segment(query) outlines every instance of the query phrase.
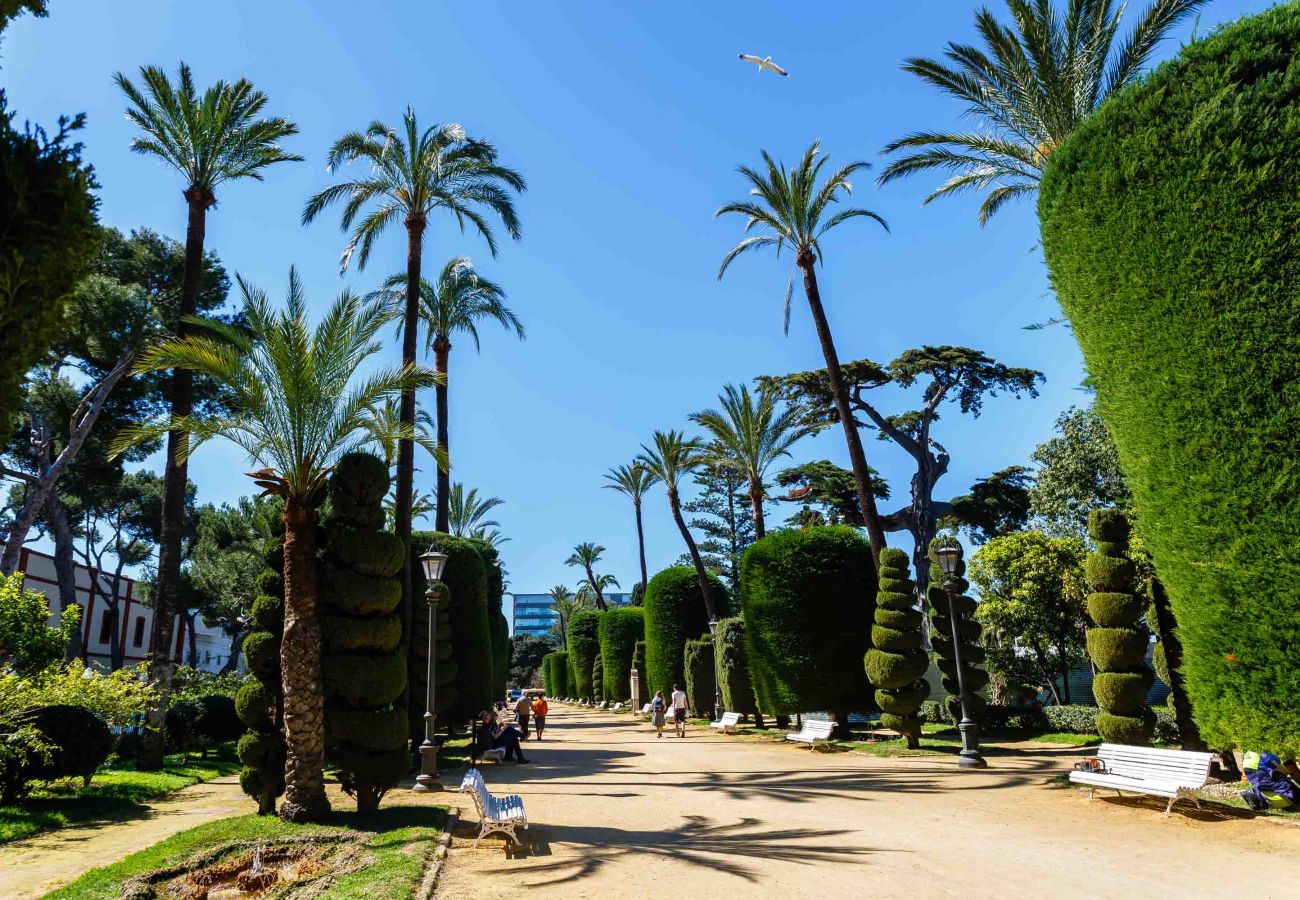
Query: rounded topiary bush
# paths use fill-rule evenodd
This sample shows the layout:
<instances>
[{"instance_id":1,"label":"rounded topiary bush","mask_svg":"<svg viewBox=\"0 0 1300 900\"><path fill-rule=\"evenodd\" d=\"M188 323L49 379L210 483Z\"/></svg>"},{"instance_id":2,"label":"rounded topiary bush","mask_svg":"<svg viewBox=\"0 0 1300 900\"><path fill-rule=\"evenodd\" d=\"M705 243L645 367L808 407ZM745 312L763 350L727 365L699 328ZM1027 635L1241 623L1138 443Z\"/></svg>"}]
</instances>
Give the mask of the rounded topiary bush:
<instances>
[{"instance_id":1,"label":"rounded topiary bush","mask_svg":"<svg viewBox=\"0 0 1300 900\"><path fill-rule=\"evenodd\" d=\"M603 700L617 701L630 696L630 676L636 643L642 639L645 633L643 609L636 607L613 607L600 617L598 630L601 656L603 663Z\"/></svg>"},{"instance_id":2,"label":"rounded topiary bush","mask_svg":"<svg viewBox=\"0 0 1300 900\"><path fill-rule=\"evenodd\" d=\"M908 748L917 749L924 719L917 715L921 703L929 696L929 686L922 676L928 667L929 659L923 648L920 613L915 613L915 620L908 618L915 600L915 586L909 576L909 557L904 551L888 547L880 553L880 588L876 599L875 621L871 631L872 647L865 655L864 666L868 679L876 688L875 699L881 710L881 724L905 737Z\"/></svg>"},{"instance_id":3,"label":"rounded topiary bush","mask_svg":"<svg viewBox=\"0 0 1300 900\"><path fill-rule=\"evenodd\" d=\"M946 578L938 562L937 548L949 546L962 550L959 540L950 536L940 536L931 541L928 551L930 581L926 591L931 627L930 636L935 664L941 674L941 685L948 696L944 700L945 711L954 722L961 719L959 696L960 683L964 680L968 697L968 711L975 722L981 721L987 704L985 699L977 693L989 684L988 673L977 666L985 659L985 652L979 644L982 628L974 618L977 603L966 594L970 583L965 579L966 565L964 558L958 558L951 604L957 615L956 630L961 643L962 677L959 681L953 638L953 623L950 613L950 599L944 586Z\"/></svg>"},{"instance_id":4,"label":"rounded topiary bush","mask_svg":"<svg viewBox=\"0 0 1300 900\"><path fill-rule=\"evenodd\" d=\"M259 815L274 815L276 798L284 793L285 742L282 734L283 716L280 670L280 645L284 622L283 537L282 523L277 520L275 524L278 533L267 540L263 554L267 569L259 580L262 593L254 599L251 612L254 629L244 640L242 648L253 681L241 688L236 697L235 712L248 730L239 739L236 752L241 763L240 784L245 793L257 801Z\"/></svg>"},{"instance_id":5,"label":"rounded topiary bush","mask_svg":"<svg viewBox=\"0 0 1300 900\"><path fill-rule=\"evenodd\" d=\"M263 630L251 633L245 640L242 649L250 671L261 681L269 682L278 678L280 662L280 636Z\"/></svg>"},{"instance_id":6,"label":"rounded topiary bush","mask_svg":"<svg viewBox=\"0 0 1300 900\"><path fill-rule=\"evenodd\" d=\"M642 673L642 685L646 699L652 698L657 690L668 696L673 684L685 685L684 650L686 642L708 631L708 615L695 570L687 566L676 566L664 570L652 577L645 593L644 607L646 642L646 672ZM720 580L709 575L713 596L724 598L726 591Z\"/></svg>"},{"instance_id":7,"label":"rounded topiary bush","mask_svg":"<svg viewBox=\"0 0 1300 900\"><path fill-rule=\"evenodd\" d=\"M573 613L568 623L566 636L569 655L569 665L575 674L576 696L580 699L592 699L594 695L592 680L593 662L600 653L599 626L602 613L591 609L583 609Z\"/></svg>"},{"instance_id":8,"label":"rounded topiary bush","mask_svg":"<svg viewBox=\"0 0 1300 900\"><path fill-rule=\"evenodd\" d=\"M684 647L685 688L690 706L697 717L711 718L716 699L717 685L715 673L715 649L713 639L706 636L696 640L689 640Z\"/></svg>"},{"instance_id":9,"label":"rounded topiary bush","mask_svg":"<svg viewBox=\"0 0 1300 900\"><path fill-rule=\"evenodd\" d=\"M837 715L876 706L861 662L867 649L875 599L871 590L875 582L871 549L855 529L841 525L772 532L749 547L742 560L741 597L750 674L759 705L765 712L781 715L826 709Z\"/></svg>"},{"instance_id":10,"label":"rounded topiary bush","mask_svg":"<svg viewBox=\"0 0 1300 900\"><path fill-rule=\"evenodd\" d=\"M1300 49L1300 4L1289 1L1189 44L1144 80L1108 101L1052 153L1043 175L1039 203L1044 248L1056 292L1083 352L1099 410L1114 438L1145 542L1169 595L1184 653L1181 669L1201 735L1213 745L1267 747L1284 756L1300 750L1300 645L1295 639L1300 593L1268 591L1265 586L1300 582L1300 442L1300 229L1296 228L1296 199L1300 192L1300 105L1296 101L1296 59Z\"/></svg>"},{"instance_id":11,"label":"rounded topiary bush","mask_svg":"<svg viewBox=\"0 0 1300 900\"><path fill-rule=\"evenodd\" d=\"M1099 670L1115 672L1132 670L1142 665L1149 642L1146 634L1130 628L1089 628L1087 635L1087 647L1089 655Z\"/></svg>"},{"instance_id":12,"label":"rounded topiary bush","mask_svg":"<svg viewBox=\"0 0 1300 900\"><path fill-rule=\"evenodd\" d=\"M43 707L32 712L26 719L54 748L49 761L32 760L24 769L24 779L30 781L80 777L87 786L95 771L104 763L112 749L113 739L110 729L98 715L84 707L60 704Z\"/></svg>"},{"instance_id":13,"label":"rounded topiary bush","mask_svg":"<svg viewBox=\"0 0 1300 900\"><path fill-rule=\"evenodd\" d=\"M1092 685L1092 691L1098 706L1106 710L1117 709L1136 709L1144 705L1145 699L1153 683L1152 673L1145 669L1141 671L1100 671L1095 674Z\"/></svg>"},{"instance_id":14,"label":"rounded topiary bush","mask_svg":"<svg viewBox=\"0 0 1300 900\"><path fill-rule=\"evenodd\" d=\"M1094 592L1087 597L1087 607L1089 616L1094 623L1101 627L1123 627L1135 621L1142 615L1146 605L1146 599L1134 593L1112 592Z\"/></svg>"}]
</instances>

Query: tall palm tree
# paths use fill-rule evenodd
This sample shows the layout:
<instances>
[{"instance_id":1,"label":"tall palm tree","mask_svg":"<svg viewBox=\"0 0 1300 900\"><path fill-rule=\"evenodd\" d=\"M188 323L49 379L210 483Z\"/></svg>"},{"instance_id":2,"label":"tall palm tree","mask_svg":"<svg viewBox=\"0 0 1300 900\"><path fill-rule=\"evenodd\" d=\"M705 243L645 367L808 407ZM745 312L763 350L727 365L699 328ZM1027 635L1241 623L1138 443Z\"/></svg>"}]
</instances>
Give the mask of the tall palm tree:
<instances>
[{"instance_id":1,"label":"tall palm tree","mask_svg":"<svg viewBox=\"0 0 1300 900\"><path fill-rule=\"evenodd\" d=\"M407 430L400 420L400 401L396 398L390 398L369 411L364 428L370 436L369 445L377 450L390 470L395 463L400 436ZM441 468L446 466L445 454L441 453L430 432L435 428L432 418L425 410L417 410L414 426L414 441L433 457Z\"/></svg>"},{"instance_id":2,"label":"tall palm tree","mask_svg":"<svg viewBox=\"0 0 1300 900\"><path fill-rule=\"evenodd\" d=\"M887 166L878 180L882 184L914 173L934 170L951 175L923 201L964 192L988 190L978 213L981 226L1009 200L1036 191L1045 162L1068 135L1106 99L1139 77L1156 46L1181 20L1206 4L1207 0L1153 0L1130 33L1118 45L1116 39L1127 4L1113 0L1070 0L1061 12L1048 0L1006 0L1013 25L1003 25L986 6L976 12L976 28L984 48L950 42L945 53L947 63L923 57L908 58L902 68L966 104L965 113L984 127L974 131L917 131L886 145L885 152L910 151Z\"/></svg>"},{"instance_id":3,"label":"tall palm tree","mask_svg":"<svg viewBox=\"0 0 1300 900\"><path fill-rule=\"evenodd\" d=\"M642 445L642 452L636 459L665 486L672 515L685 543L696 574L710 619L721 619L723 612L714 592L698 547L682 515L679 488L681 479L705 462L707 455L698 439L687 439L682 431L672 430L667 432L655 431L652 437L653 447Z\"/></svg>"},{"instance_id":4,"label":"tall palm tree","mask_svg":"<svg viewBox=\"0 0 1300 900\"><path fill-rule=\"evenodd\" d=\"M461 125L437 124L421 131L414 110L408 106L398 129L375 120L362 132L351 132L338 139L329 151L327 163L330 173L351 162L362 162L367 169L359 177L326 187L308 200L301 217L306 225L333 203L344 202L340 227L352 230L341 258L341 270L346 270L354 254L361 269L367 264L376 239L395 222L405 226L407 239L406 296L402 316L402 362L415 366L424 237L431 216L442 210L455 219L463 231L467 223L484 238L495 257L497 242L483 210L496 214L510 238L519 239L519 224L510 191L523 192L525 180L515 171L498 163L498 151L490 142L469 138ZM414 452L413 437L399 442L396 470L396 534L409 548L412 523ZM401 572L404 630L409 635L412 588L409 552ZM400 398L400 421L414 430L416 406L415 391L405 391ZM445 501L440 497L435 529L446 532Z\"/></svg>"},{"instance_id":5,"label":"tall palm tree","mask_svg":"<svg viewBox=\"0 0 1300 900\"><path fill-rule=\"evenodd\" d=\"M794 406L781 407L775 391L760 386L755 397L745 386L727 385L719 399L721 410L710 409L690 415L691 420L707 429L724 455L724 461L741 471L747 480L756 540L765 536L764 502L766 473L771 464L781 457L788 456L790 447L799 440L817 431L819 427L808 423L801 410Z\"/></svg>"},{"instance_id":6,"label":"tall palm tree","mask_svg":"<svg viewBox=\"0 0 1300 900\"><path fill-rule=\"evenodd\" d=\"M641 582L643 590L648 581L642 514L642 499L646 491L658 482L658 478L641 464L634 461L629 465L623 465L610 469L605 478L610 482L602 487L616 490L628 496L633 501L637 529Z\"/></svg>"},{"instance_id":7,"label":"tall palm tree","mask_svg":"<svg viewBox=\"0 0 1300 900\"><path fill-rule=\"evenodd\" d=\"M160 68L149 66L140 68L141 89L120 72L114 78L129 102L125 117L143 133L131 141L132 152L156 157L182 175L188 212L184 264L176 335L182 337L193 331L187 320L195 315L202 271L207 211L217 204L217 189L228 182L244 179L263 180L263 170L277 162L300 161L302 157L283 151L278 142L299 132L296 125L283 117L262 118L268 97L243 78L231 83L219 81L199 94L188 66L181 62L176 86ZM164 493L159 534L159 552L150 656L150 677L157 688L137 764L141 769L156 770L163 766L165 714L170 695L172 670L170 653L181 569L184 510L188 475L183 434L171 431L167 436ZM193 407L193 373L180 368L172 374L169 399L173 418L189 417Z\"/></svg>"},{"instance_id":8,"label":"tall palm tree","mask_svg":"<svg viewBox=\"0 0 1300 900\"><path fill-rule=\"evenodd\" d=\"M382 306L346 292L337 299L313 331L308 321L308 303L297 274L291 270L287 305L283 311L274 309L263 292L240 280L248 331L215 322L204 323L212 334L189 334L165 342L143 355L138 371L183 370L204 374L229 393L228 410L212 417L174 416L168 421L129 428L115 441L115 453L173 430L189 438L182 446L182 458L212 438L226 438L242 448L261 469L249 474L266 493L283 498L285 609L281 656L286 745L286 794L279 814L290 821L320 821L329 811L323 783L324 733L320 661L321 638L315 565L318 510L325 498L328 474L339 457L367 442L366 412L390 395L435 383L433 371L415 366L379 370L354 380L355 373L379 347L374 338L386 321Z\"/></svg>"},{"instance_id":9,"label":"tall palm tree","mask_svg":"<svg viewBox=\"0 0 1300 900\"><path fill-rule=\"evenodd\" d=\"M573 614L589 605L585 597L580 598L565 586L559 585L552 588L548 593L558 617L557 622L560 645L562 649L567 649L567 625Z\"/></svg>"},{"instance_id":10,"label":"tall palm tree","mask_svg":"<svg viewBox=\"0 0 1300 900\"><path fill-rule=\"evenodd\" d=\"M508 331L513 330L521 341L525 338L525 330L520 320L505 302L505 292L499 285L479 274L468 257L456 257L445 263L435 283L421 280L419 317L427 329L426 350L433 353L435 371L447 375L453 335L466 333L473 341L476 351L482 350L478 326L481 322L495 321ZM448 385L435 388L438 445L445 453L449 452L449 413ZM404 275L394 275L385 282L380 291L398 308L404 303ZM439 521L445 521L450 507L448 475L441 470L438 475Z\"/></svg>"},{"instance_id":11,"label":"tall palm tree","mask_svg":"<svg viewBox=\"0 0 1300 900\"><path fill-rule=\"evenodd\" d=\"M501 527L499 522L484 518L496 507L503 505L505 501L497 497L478 498L477 488L472 488L466 491L463 484L458 482L452 485L450 492L449 533L459 536L471 536L474 532Z\"/></svg>"},{"instance_id":12,"label":"tall palm tree","mask_svg":"<svg viewBox=\"0 0 1300 900\"><path fill-rule=\"evenodd\" d=\"M886 542L871 484L870 473L860 437L849 406L848 393L818 287L815 264L824 261L821 239L828 231L854 218L867 218L889 230L884 220L874 212L855 206L831 212L841 193L851 195L850 177L869 166L859 160L836 170L819 183L822 169L829 157L819 155L819 143L814 141L795 168L788 171L763 150L764 172L745 166L737 168L751 188L751 199L729 203L720 208L714 216L735 213L747 217L746 232L759 228L761 232L747 236L726 254L717 275L720 280L733 260L752 249L772 248L778 252L787 245L794 251L796 268L802 273L804 289L827 367L837 414L843 426L857 492L874 555L877 559ZM785 323L788 330L794 274L792 270L785 297Z\"/></svg>"},{"instance_id":13,"label":"tall palm tree","mask_svg":"<svg viewBox=\"0 0 1300 900\"><path fill-rule=\"evenodd\" d=\"M594 570L595 566L600 560L606 548L591 542L585 542L576 546L573 553L566 559L565 565L582 568L585 574L585 578L582 584L592 592L596 609L605 611L608 607L603 595L604 588L621 586L613 575L597 575Z\"/></svg>"}]
</instances>

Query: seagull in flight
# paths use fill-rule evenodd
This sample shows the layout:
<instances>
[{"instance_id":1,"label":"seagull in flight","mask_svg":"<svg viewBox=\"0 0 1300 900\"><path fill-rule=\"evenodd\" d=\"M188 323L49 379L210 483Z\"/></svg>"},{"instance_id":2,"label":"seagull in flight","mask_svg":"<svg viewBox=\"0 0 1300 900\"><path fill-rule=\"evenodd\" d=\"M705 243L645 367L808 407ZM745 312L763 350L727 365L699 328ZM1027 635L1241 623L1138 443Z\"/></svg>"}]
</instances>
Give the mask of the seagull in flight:
<instances>
[{"instance_id":1,"label":"seagull in flight","mask_svg":"<svg viewBox=\"0 0 1300 900\"><path fill-rule=\"evenodd\" d=\"M757 65L757 70L760 74L765 70L787 77L789 73L773 62L771 55L763 58L742 53L738 55L740 59Z\"/></svg>"}]
</instances>

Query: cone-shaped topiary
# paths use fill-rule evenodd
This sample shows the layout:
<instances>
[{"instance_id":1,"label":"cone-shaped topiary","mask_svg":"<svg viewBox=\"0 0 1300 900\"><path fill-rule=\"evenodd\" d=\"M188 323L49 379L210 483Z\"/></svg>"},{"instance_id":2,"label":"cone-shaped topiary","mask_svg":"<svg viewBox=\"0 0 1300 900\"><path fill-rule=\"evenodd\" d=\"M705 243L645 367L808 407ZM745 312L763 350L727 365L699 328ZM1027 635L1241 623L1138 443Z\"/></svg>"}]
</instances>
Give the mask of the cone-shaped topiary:
<instances>
[{"instance_id":1,"label":"cone-shaped topiary","mask_svg":"<svg viewBox=\"0 0 1300 900\"><path fill-rule=\"evenodd\" d=\"M510 652L509 624L503 612L505 573L496 547L484 540L472 539L484 562L487 581L487 600L492 656L492 695L494 699L503 698L508 687Z\"/></svg>"},{"instance_id":2,"label":"cone-shaped topiary","mask_svg":"<svg viewBox=\"0 0 1300 900\"><path fill-rule=\"evenodd\" d=\"M1144 661L1149 642L1148 633L1139 627L1144 613L1145 599L1138 594L1134 564L1127 556L1130 524L1123 509L1099 509L1089 513L1089 532L1097 547L1087 558L1085 572L1091 591L1088 601L1090 614L1099 627L1088 628L1087 649L1096 669L1093 681L1093 693L1100 710L1097 722L1101 738L1107 742L1141 745L1148 744L1155 724L1154 713L1146 706L1145 698L1153 682L1153 674Z\"/></svg>"},{"instance_id":3,"label":"cone-shaped topiary","mask_svg":"<svg viewBox=\"0 0 1300 900\"><path fill-rule=\"evenodd\" d=\"M578 698L577 683L575 668L570 653L566 649L557 660L557 674L562 676L563 689L562 694L565 698L574 699Z\"/></svg>"},{"instance_id":4,"label":"cone-shaped topiary","mask_svg":"<svg viewBox=\"0 0 1300 900\"><path fill-rule=\"evenodd\" d=\"M931 626L931 644L936 665L941 674L941 684L948 695L945 699L945 708L952 721L960 721L959 683L952 638L953 624L949 614L950 604L944 585L946 577L939 565L936 549L942 546L954 546L961 550L960 543L952 536L940 536L931 541L928 553L930 561L930 583L926 590ZM974 618L977 603L965 594L970 585L964 577L966 566L963 558L957 563L953 601L957 614L957 627L963 664L962 671L968 694L969 713L975 722L983 721L986 702L978 692L988 685L988 674L977 666L986 657L979 643L982 628Z\"/></svg>"},{"instance_id":5,"label":"cone-shaped topiary","mask_svg":"<svg viewBox=\"0 0 1300 900\"><path fill-rule=\"evenodd\" d=\"M881 724L905 736L908 748L917 749L924 717L917 715L921 703L928 698L930 687L923 677L930 661L922 645L921 615L915 608L915 585L909 576L909 560L906 552L887 547L880 555L880 576L872 638L873 647L865 654L864 665L868 680L876 687L875 698L881 710Z\"/></svg>"},{"instance_id":6,"label":"cone-shaped topiary","mask_svg":"<svg viewBox=\"0 0 1300 900\"><path fill-rule=\"evenodd\" d=\"M630 697L630 674L636 644L644 637L644 611L638 607L614 607L603 613L599 623L599 636L604 675L602 700L617 701Z\"/></svg>"},{"instance_id":7,"label":"cone-shaped topiary","mask_svg":"<svg viewBox=\"0 0 1300 900\"><path fill-rule=\"evenodd\" d=\"M644 604L646 643L646 667L641 673L643 695L650 700L658 690L669 696L673 684L685 686L684 649L687 641L707 631L708 616L694 567L676 566L664 570L652 577L645 593ZM714 596L721 601L727 594L720 580L709 575Z\"/></svg>"},{"instance_id":8,"label":"cone-shaped topiary","mask_svg":"<svg viewBox=\"0 0 1300 900\"><path fill-rule=\"evenodd\" d=\"M592 685L593 699L598 701L603 695L603 659L601 653L597 652L594 657L592 667Z\"/></svg>"},{"instance_id":9,"label":"cone-shaped topiary","mask_svg":"<svg viewBox=\"0 0 1300 900\"><path fill-rule=\"evenodd\" d=\"M697 717L711 718L714 705L717 686L715 674L715 648L713 639L707 635L697 640L687 641L684 650L684 660L686 684L685 688L691 708Z\"/></svg>"},{"instance_id":10,"label":"cone-shaped topiary","mask_svg":"<svg viewBox=\"0 0 1300 900\"><path fill-rule=\"evenodd\" d=\"M337 578L340 573L364 576L369 583L385 580L396 585L402 564L402 541L381 529L384 522L383 500L389 488L388 468L380 458L363 452L342 456L329 478L329 510L323 519L319 570L323 581L335 584L322 608L323 624L322 676L326 689L326 759L340 771L343 791L356 798L359 815L375 813L383 796L399 782L408 769L408 715L402 699L407 683L407 651L401 640L400 589L380 588L376 592L389 602L385 607L377 599L344 595L340 585L369 586L358 578Z\"/></svg>"},{"instance_id":11,"label":"cone-shaped topiary","mask_svg":"<svg viewBox=\"0 0 1300 900\"><path fill-rule=\"evenodd\" d=\"M253 680L243 686L236 695L236 713L248 730L238 741L236 749L241 764L240 783L245 793L257 801L259 815L274 815L276 798L284 792L285 744L283 736L283 707L279 658L280 642L283 629L283 535L268 539L265 556L268 568L261 580L262 594L254 599L251 614L254 629L244 641L243 650ZM282 528L280 517L270 518L278 532Z\"/></svg>"},{"instance_id":12,"label":"cone-shaped topiary","mask_svg":"<svg viewBox=\"0 0 1300 900\"><path fill-rule=\"evenodd\" d=\"M721 620L718 625L716 650L719 655L718 668L724 707L727 711L740 713L745 716L753 716L756 727L763 727L763 721L755 700L745 648L744 619L738 616Z\"/></svg>"},{"instance_id":13,"label":"cone-shaped topiary","mask_svg":"<svg viewBox=\"0 0 1300 900\"><path fill-rule=\"evenodd\" d=\"M823 526L772 532L749 547L742 560L741 595L749 669L758 704L764 711L779 715L821 710L831 711L839 723L849 711L875 709L872 691L863 672L863 657L870 644L870 630L874 608L874 568L870 547L854 527Z\"/></svg>"},{"instance_id":14,"label":"cone-shaped topiary","mask_svg":"<svg viewBox=\"0 0 1300 900\"><path fill-rule=\"evenodd\" d=\"M569 620L566 633L570 667L573 671L576 690L575 698L589 700L593 699L593 688L591 680L593 661L600 654L599 627L602 612L590 609L583 609L574 613Z\"/></svg>"},{"instance_id":15,"label":"cone-shaped topiary","mask_svg":"<svg viewBox=\"0 0 1300 900\"><path fill-rule=\"evenodd\" d=\"M439 654L435 679L438 725L455 731L492 704L493 660L487 594L487 570L475 541L435 532L414 532L410 541L415 556L431 545L448 555L441 582L447 593L439 605L439 623L446 613L450 639L444 644L439 636ZM425 702L424 688L427 646L427 625L413 619L413 654L418 663L412 668L410 682L411 707L422 715ZM424 582L417 559L412 559L412 578L416 596L423 596ZM415 609L427 613L427 607L420 603Z\"/></svg>"}]
</instances>

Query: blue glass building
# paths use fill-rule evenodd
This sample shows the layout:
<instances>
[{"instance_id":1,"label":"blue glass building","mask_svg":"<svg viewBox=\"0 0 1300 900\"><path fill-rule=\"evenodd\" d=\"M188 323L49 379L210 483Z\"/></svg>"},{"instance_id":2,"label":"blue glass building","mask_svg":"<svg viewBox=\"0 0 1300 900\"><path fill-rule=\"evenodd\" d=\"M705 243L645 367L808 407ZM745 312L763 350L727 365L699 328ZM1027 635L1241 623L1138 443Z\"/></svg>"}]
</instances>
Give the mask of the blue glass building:
<instances>
[{"instance_id":1,"label":"blue glass building","mask_svg":"<svg viewBox=\"0 0 1300 900\"><path fill-rule=\"evenodd\" d=\"M558 616L548 595L544 593L514 593L513 598L513 612L512 635L529 634L542 635L552 633ZM630 599L630 593L604 593L604 598L610 607L627 605Z\"/></svg>"}]
</instances>

